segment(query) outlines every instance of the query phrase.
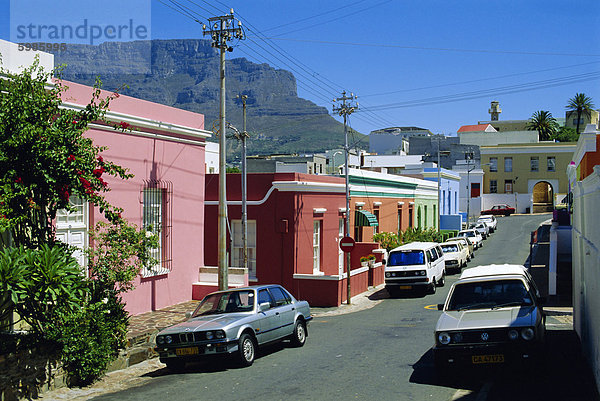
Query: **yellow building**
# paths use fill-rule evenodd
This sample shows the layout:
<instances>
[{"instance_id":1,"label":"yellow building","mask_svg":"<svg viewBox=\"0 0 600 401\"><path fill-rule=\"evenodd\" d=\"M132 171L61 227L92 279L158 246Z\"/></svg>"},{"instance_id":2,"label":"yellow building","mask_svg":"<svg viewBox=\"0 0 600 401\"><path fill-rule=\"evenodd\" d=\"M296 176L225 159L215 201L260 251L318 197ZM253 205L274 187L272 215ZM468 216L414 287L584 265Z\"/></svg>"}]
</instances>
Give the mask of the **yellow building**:
<instances>
[{"instance_id":1,"label":"yellow building","mask_svg":"<svg viewBox=\"0 0 600 401\"><path fill-rule=\"evenodd\" d=\"M489 198L492 202L513 204L519 202L522 210L528 209L533 212L548 211L568 193L568 181L566 173L566 169L572 159L576 146L576 142L568 143L541 142L537 143L513 144L480 147L482 167L484 171L483 194ZM505 194L504 198L494 194Z\"/></svg>"}]
</instances>

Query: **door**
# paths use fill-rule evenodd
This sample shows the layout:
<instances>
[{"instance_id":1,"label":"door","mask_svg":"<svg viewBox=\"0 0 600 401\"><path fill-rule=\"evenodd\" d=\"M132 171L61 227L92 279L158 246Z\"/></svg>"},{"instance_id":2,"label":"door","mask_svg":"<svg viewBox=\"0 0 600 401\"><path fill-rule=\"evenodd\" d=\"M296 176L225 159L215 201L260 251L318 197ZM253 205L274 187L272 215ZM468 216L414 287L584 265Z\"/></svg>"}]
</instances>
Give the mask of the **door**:
<instances>
[{"instance_id":1,"label":"door","mask_svg":"<svg viewBox=\"0 0 600 401\"><path fill-rule=\"evenodd\" d=\"M74 195L69 198L70 206L75 209L70 212L64 209L58 210L56 218L56 239L77 249L72 254L82 268L86 266L86 261L84 251L87 247L88 231L88 204L78 197Z\"/></svg>"},{"instance_id":2,"label":"door","mask_svg":"<svg viewBox=\"0 0 600 401\"><path fill-rule=\"evenodd\" d=\"M276 314L279 318L278 326L274 328L275 338L282 338L291 335L293 332L295 320L295 308L291 303L291 299L278 287L272 287L269 289L276 305L274 309Z\"/></svg>"},{"instance_id":3,"label":"door","mask_svg":"<svg viewBox=\"0 0 600 401\"><path fill-rule=\"evenodd\" d=\"M254 328L257 339L260 344L272 341L276 338L275 329L280 326L280 314L277 310L276 305L269 292L267 289L260 289L258 293L257 307L262 303L268 302L271 306L271 308L263 312L258 313L260 316L258 321Z\"/></svg>"}]
</instances>

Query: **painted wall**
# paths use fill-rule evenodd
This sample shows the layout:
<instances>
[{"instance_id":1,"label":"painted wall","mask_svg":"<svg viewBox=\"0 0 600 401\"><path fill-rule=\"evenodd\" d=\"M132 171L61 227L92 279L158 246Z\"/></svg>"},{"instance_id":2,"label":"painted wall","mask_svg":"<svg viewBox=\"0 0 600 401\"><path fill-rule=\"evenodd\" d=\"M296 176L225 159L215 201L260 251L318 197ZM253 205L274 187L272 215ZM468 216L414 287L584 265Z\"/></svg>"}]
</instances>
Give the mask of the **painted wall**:
<instances>
[{"instance_id":1,"label":"painted wall","mask_svg":"<svg viewBox=\"0 0 600 401\"><path fill-rule=\"evenodd\" d=\"M169 131L174 125L202 130L204 122L202 115L124 96L120 96L109 105L114 117L134 116L149 124L160 121L164 129L146 129L129 133L101 127L92 128L87 133L97 145L109 147L102 154L104 158L127 168L135 177L126 181L107 178L111 191L105 196L109 202L124 209L123 218L141 227L143 220L143 200L141 191L144 187L144 180L154 179L171 182L173 187L171 223L172 269L168 274L147 278L138 277L135 281L135 290L123 296L128 310L132 315L162 308L191 299L191 285L198 279L198 268L202 266L204 225L204 139L193 138L189 135L176 135ZM66 101L76 104L85 104L89 101L92 88L86 86L68 82L69 90L65 95ZM98 210L90 210L90 226L103 219Z\"/></svg>"},{"instance_id":2,"label":"painted wall","mask_svg":"<svg viewBox=\"0 0 600 401\"><path fill-rule=\"evenodd\" d=\"M598 208L600 204L600 166L594 166L594 172L583 180L576 183L574 188L572 254L574 327L581 341L582 353L588 361L596 380L596 386L600 389L600 247L600 227L597 223L600 219L600 212Z\"/></svg>"}]
</instances>

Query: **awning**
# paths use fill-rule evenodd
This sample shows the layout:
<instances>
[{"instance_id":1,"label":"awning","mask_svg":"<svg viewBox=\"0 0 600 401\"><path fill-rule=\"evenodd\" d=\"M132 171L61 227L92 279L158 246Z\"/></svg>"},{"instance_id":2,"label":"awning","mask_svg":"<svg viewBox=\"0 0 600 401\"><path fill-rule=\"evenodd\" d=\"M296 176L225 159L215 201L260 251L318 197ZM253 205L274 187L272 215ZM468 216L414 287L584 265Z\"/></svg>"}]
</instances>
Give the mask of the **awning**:
<instances>
[{"instance_id":1,"label":"awning","mask_svg":"<svg viewBox=\"0 0 600 401\"><path fill-rule=\"evenodd\" d=\"M373 214L367 211L363 210L356 210L355 215L355 226L378 226L378 224L377 217Z\"/></svg>"}]
</instances>

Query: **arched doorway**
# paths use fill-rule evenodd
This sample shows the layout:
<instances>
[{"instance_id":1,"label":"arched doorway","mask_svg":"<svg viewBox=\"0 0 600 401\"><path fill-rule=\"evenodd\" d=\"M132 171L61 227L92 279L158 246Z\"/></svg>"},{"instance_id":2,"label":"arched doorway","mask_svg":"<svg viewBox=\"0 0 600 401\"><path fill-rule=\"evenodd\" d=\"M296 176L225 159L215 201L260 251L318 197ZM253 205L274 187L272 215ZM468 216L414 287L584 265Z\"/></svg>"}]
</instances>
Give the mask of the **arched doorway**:
<instances>
[{"instance_id":1,"label":"arched doorway","mask_svg":"<svg viewBox=\"0 0 600 401\"><path fill-rule=\"evenodd\" d=\"M543 181L536 183L533 189L533 213L541 213L545 212L552 211L554 207L554 192L551 184L550 183Z\"/></svg>"}]
</instances>

